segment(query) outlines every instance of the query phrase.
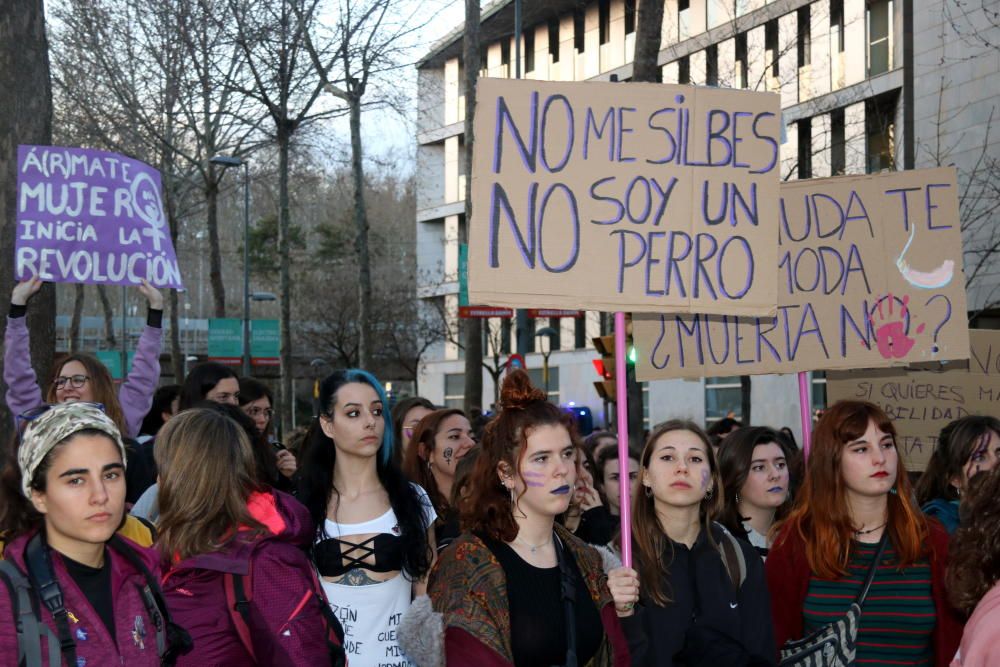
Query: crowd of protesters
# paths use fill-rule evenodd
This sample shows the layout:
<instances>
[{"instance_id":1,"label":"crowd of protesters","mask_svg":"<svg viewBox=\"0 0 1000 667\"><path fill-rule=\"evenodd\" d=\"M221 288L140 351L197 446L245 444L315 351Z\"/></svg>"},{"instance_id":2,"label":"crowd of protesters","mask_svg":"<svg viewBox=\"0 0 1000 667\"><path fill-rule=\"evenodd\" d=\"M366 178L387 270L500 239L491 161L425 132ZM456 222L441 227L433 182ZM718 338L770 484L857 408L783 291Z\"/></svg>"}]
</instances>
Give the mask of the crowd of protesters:
<instances>
[{"instance_id":1,"label":"crowd of protesters","mask_svg":"<svg viewBox=\"0 0 1000 667\"><path fill-rule=\"evenodd\" d=\"M319 413L305 432L282 444L273 430L274 398L267 384L211 362L194 367L180 385L158 386L163 300L156 288L143 284L149 312L131 370L117 390L108 370L90 354L64 356L41 384L28 361L27 306L42 283L31 279L14 287L4 343L5 404L16 417L0 481L0 665L351 665L355 667L717 665L838 664L985 667L1000 661L1000 419L965 416L944 428L928 466L914 486L902 463L893 422L871 402L845 401L830 406L815 423L807 458L787 430L723 420L708 430L677 415L663 415L638 452L621 448L614 433L598 431L581 440L572 415L551 403L522 370L504 378L496 413L487 420L414 397L391 404L378 379L360 369L337 370L319 383ZM620 489L629 486L632 567L622 566Z\"/></svg>"}]
</instances>

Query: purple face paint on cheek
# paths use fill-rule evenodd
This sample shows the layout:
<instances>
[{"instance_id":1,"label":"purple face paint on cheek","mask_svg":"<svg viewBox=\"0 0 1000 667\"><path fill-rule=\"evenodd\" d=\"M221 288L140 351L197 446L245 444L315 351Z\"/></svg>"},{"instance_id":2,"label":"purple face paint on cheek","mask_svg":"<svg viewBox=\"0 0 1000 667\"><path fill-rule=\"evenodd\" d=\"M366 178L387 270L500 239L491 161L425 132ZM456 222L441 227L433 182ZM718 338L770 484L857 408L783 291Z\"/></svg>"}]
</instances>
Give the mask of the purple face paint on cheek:
<instances>
[{"instance_id":1,"label":"purple face paint on cheek","mask_svg":"<svg viewBox=\"0 0 1000 667\"><path fill-rule=\"evenodd\" d=\"M701 477L701 487L703 490L707 488L710 476L710 470L702 470Z\"/></svg>"},{"instance_id":2,"label":"purple face paint on cheek","mask_svg":"<svg viewBox=\"0 0 1000 667\"><path fill-rule=\"evenodd\" d=\"M546 485L542 481L545 477L543 473L530 472L522 472L522 476L524 479L526 486L536 488L541 488Z\"/></svg>"}]
</instances>

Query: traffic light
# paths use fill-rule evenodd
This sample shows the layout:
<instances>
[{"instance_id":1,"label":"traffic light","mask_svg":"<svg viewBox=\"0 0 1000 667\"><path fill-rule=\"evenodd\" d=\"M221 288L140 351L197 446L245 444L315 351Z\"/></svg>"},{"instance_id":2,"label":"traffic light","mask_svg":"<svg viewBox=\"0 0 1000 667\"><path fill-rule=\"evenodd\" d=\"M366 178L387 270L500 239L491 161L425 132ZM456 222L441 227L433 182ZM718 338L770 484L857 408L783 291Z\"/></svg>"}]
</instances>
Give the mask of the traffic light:
<instances>
[{"instance_id":1,"label":"traffic light","mask_svg":"<svg viewBox=\"0 0 1000 667\"><path fill-rule=\"evenodd\" d=\"M592 341L601 358L593 360L595 368L602 379L594 384L598 394L605 401L613 402L617 401L615 377L615 339L614 335L594 337Z\"/></svg>"},{"instance_id":2,"label":"traffic light","mask_svg":"<svg viewBox=\"0 0 1000 667\"><path fill-rule=\"evenodd\" d=\"M600 359L594 359L592 362L602 380L594 383L595 388L602 399L611 402L617 402L615 367L616 369L615 339L614 335L594 337L592 341L597 352L602 355ZM633 367L637 360L637 353L632 341L631 336L627 336L626 341L627 352L626 357L626 364Z\"/></svg>"}]
</instances>

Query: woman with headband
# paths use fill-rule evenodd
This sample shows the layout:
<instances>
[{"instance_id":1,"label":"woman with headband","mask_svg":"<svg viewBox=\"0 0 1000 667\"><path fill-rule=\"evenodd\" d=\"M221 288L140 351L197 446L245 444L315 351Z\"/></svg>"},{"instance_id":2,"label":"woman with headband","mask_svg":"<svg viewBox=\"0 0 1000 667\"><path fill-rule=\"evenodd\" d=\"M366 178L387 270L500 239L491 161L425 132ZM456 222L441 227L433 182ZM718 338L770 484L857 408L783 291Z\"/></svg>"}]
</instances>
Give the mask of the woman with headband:
<instances>
[{"instance_id":1,"label":"woman with headband","mask_svg":"<svg viewBox=\"0 0 1000 667\"><path fill-rule=\"evenodd\" d=\"M0 488L0 531L7 542L0 574L7 585L0 587L0 665L17 665L22 654L29 664L62 664L58 651L66 664L82 667L115 664L160 666L162 658L182 647L171 642L172 630L157 582L159 573L156 554L114 534L123 521L125 498L125 448L116 424L97 405L77 402L42 407L17 419L26 422L16 455L7 462ZM31 614L35 597L41 601Z\"/></svg>"}]
</instances>

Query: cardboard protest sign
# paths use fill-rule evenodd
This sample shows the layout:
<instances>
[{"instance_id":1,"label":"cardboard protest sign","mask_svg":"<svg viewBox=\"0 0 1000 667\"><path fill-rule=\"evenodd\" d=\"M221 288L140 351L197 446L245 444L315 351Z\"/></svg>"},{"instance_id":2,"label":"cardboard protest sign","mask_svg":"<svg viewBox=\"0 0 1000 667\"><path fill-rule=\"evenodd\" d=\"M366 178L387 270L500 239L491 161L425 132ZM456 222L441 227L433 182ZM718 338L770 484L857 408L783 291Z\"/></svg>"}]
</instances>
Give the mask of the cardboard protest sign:
<instances>
[{"instance_id":1,"label":"cardboard protest sign","mask_svg":"<svg viewBox=\"0 0 1000 667\"><path fill-rule=\"evenodd\" d=\"M145 279L155 286L179 288L183 286L162 203L160 174L157 170L137 160L113 153L89 149L23 145L18 147L17 232L15 247L15 278L23 281L36 274L45 281L95 284L136 285Z\"/></svg>"},{"instance_id":2,"label":"cardboard protest sign","mask_svg":"<svg viewBox=\"0 0 1000 667\"><path fill-rule=\"evenodd\" d=\"M843 399L865 400L877 404L892 418L899 437L897 442L909 470L924 470L933 451L940 431L948 422L969 415L997 415L1000 410L1000 330L970 330L970 357L966 366L964 362L946 365L943 371L892 369L857 372L832 372L827 375L827 405Z\"/></svg>"},{"instance_id":3,"label":"cardboard protest sign","mask_svg":"<svg viewBox=\"0 0 1000 667\"><path fill-rule=\"evenodd\" d=\"M885 367L969 358L965 286L955 170L943 168L865 176L807 180L782 183L777 242L778 293L778 313L772 317L739 318L730 316L680 315L635 316L633 323L634 342L638 352L637 377L641 380L721 376L835 369Z\"/></svg>"},{"instance_id":4,"label":"cardboard protest sign","mask_svg":"<svg viewBox=\"0 0 1000 667\"><path fill-rule=\"evenodd\" d=\"M480 79L477 90L469 259L469 302L499 306L619 311L772 314L776 306L774 266L776 249L780 126L780 106L777 94L656 84Z\"/></svg>"}]
</instances>

